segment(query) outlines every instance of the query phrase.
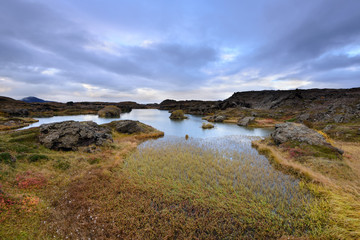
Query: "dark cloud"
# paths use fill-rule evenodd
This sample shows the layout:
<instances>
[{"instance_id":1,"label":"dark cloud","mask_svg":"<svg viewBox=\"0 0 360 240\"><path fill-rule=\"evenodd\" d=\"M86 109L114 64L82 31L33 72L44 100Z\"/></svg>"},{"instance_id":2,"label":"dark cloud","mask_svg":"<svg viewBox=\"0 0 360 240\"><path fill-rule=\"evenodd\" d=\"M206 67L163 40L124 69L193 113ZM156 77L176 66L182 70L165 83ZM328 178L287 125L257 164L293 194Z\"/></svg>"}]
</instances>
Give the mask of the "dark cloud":
<instances>
[{"instance_id":1,"label":"dark cloud","mask_svg":"<svg viewBox=\"0 0 360 240\"><path fill-rule=\"evenodd\" d=\"M48 98L55 94L59 100L63 94L84 96L89 99L100 100L107 96L129 98L129 94L133 94L135 101L146 89L154 94L170 92L177 96L181 93L187 96L194 94L194 98L209 97L213 91L215 99L227 97L229 91L283 87L323 86L327 81L335 87L339 87L346 82L346 86L354 87L359 85L360 37L360 2L356 0L347 0L346 3L334 0L306 1L295 0L290 2L285 0L247 2L231 0L224 2L213 0L192 1L188 0L176 2L160 0L150 2L137 0L133 1L118 0L102 1L93 0L65 1L25 0L3 0L0 9L0 84L0 94L18 97L25 95L49 94ZM279 85L279 82L291 84L289 86ZM219 93L220 89L226 92L223 96ZM355 49L350 55L349 50Z\"/></svg>"}]
</instances>

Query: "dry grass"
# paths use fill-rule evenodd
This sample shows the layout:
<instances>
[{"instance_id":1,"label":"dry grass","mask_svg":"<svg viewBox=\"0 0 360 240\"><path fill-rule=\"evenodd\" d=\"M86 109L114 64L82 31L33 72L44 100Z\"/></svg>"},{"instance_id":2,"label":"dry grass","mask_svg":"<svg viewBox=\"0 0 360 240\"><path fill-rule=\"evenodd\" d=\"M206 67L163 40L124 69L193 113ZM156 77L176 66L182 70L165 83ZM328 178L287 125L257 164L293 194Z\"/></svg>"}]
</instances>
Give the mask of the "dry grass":
<instances>
[{"instance_id":1,"label":"dry grass","mask_svg":"<svg viewBox=\"0 0 360 240\"><path fill-rule=\"evenodd\" d=\"M354 143L334 142L335 147L339 147L345 151L344 164L349 167L335 171L331 171L331 162L328 161L323 167L321 173L312 165L305 165L290 157L287 152L282 151L264 141L257 141L252 144L261 152L267 155L275 163L277 167L307 180L316 183L313 187L314 191L324 195L329 204L331 227L328 231L328 236L335 239L360 239L360 196L359 192L360 186L360 174L359 143ZM313 162L321 161L321 159L312 158ZM348 178L349 173L351 174L351 178Z\"/></svg>"}]
</instances>

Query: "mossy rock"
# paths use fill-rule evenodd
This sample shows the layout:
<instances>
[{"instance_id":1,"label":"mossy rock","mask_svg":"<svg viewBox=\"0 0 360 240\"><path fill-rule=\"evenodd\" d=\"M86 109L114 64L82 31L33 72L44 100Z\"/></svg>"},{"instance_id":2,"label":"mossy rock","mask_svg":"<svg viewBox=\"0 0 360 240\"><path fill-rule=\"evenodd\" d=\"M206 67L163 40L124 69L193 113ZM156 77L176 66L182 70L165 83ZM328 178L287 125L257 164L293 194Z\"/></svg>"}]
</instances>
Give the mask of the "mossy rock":
<instances>
[{"instance_id":1,"label":"mossy rock","mask_svg":"<svg viewBox=\"0 0 360 240\"><path fill-rule=\"evenodd\" d=\"M172 119L178 120L187 119L188 117L184 115L184 111L182 110L176 110L172 112L169 118Z\"/></svg>"},{"instance_id":2,"label":"mossy rock","mask_svg":"<svg viewBox=\"0 0 360 240\"><path fill-rule=\"evenodd\" d=\"M106 107L98 111L98 116L104 118L118 118L120 117L121 109L115 106L106 106Z\"/></svg>"},{"instance_id":3,"label":"mossy rock","mask_svg":"<svg viewBox=\"0 0 360 240\"><path fill-rule=\"evenodd\" d=\"M210 129L214 128L214 125L210 123L203 123L202 126L203 129Z\"/></svg>"}]
</instances>

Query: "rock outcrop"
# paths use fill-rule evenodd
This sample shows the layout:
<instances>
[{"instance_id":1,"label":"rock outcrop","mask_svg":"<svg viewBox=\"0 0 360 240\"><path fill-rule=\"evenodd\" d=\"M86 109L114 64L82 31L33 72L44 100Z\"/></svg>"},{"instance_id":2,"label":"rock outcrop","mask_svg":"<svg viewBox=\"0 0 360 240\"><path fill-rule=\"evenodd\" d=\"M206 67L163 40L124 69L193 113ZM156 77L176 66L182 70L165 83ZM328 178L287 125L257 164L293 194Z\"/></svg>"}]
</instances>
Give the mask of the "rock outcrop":
<instances>
[{"instance_id":1,"label":"rock outcrop","mask_svg":"<svg viewBox=\"0 0 360 240\"><path fill-rule=\"evenodd\" d=\"M239 119L239 122L238 120L237 125L242 126L247 126L250 122L255 120L255 117L245 117L241 119Z\"/></svg>"},{"instance_id":2,"label":"rock outcrop","mask_svg":"<svg viewBox=\"0 0 360 240\"><path fill-rule=\"evenodd\" d=\"M303 124L288 122L286 123L276 124L275 131L270 135L276 144L281 144L290 141L297 141L301 143L306 143L306 144L322 146L326 146L337 151L341 154L343 154L342 150L335 147L328 143L323 135L314 130L309 128Z\"/></svg>"},{"instance_id":3,"label":"rock outcrop","mask_svg":"<svg viewBox=\"0 0 360 240\"><path fill-rule=\"evenodd\" d=\"M111 131L110 130L95 123L91 121L84 122L68 121L56 123L44 124L40 126L40 132L39 139L41 144L50 149L57 150L76 150L80 147L88 146L94 144L100 146L104 144L109 141L112 141Z\"/></svg>"},{"instance_id":4,"label":"rock outcrop","mask_svg":"<svg viewBox=\"0 0 360 240\"><path fill-rule=\"evenodd\" d=\"M327 144L326 139L319 133L314 130L309 128L306 126L302 124L301 124L289 122L285 123L277 124L276 123L275 130L271 135L276 144L281 144L288 141L295 141L304 142L311 145L323 145Z\"/></svg>"}]
</instances>

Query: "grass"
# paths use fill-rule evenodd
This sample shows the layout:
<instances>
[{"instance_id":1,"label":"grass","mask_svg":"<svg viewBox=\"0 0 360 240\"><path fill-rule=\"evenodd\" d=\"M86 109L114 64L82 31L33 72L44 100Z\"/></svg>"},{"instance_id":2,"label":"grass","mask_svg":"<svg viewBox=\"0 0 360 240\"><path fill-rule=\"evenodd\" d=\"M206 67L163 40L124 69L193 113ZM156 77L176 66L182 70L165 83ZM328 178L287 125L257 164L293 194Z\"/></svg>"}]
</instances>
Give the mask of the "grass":
<instances>
[{"instance_id":1,"label":"grass","mask_svg":"<svg viewBox=\"0 0 360 240\"><path fill-rule=\"evenodd\" d=\"M217 239L236 238L279 238L283 236L320 236L326 227L326 203L315 197L300 183L293 178L285 175L269 166L265 159L240 142L230 140L221 142L215 141L224 148L219 150L215 145L208 142L203 143L195 140L182 141L178 140L171 142L159 143L147 143L128 158L125 163L124 170L130 174L132 179L136 179L142 188L147 189L154 194L159 195L151 205L146 207L144 214L153 217L149 227L154 229L151 223L157 221L158 217L153 208L161 213L162 218L166 217L176 228L181 230L177 232L179 238ZM167 228L163 226L161 230L156 228L154 237L159 239L165 236ZM241 152L236 149L241 148Z\"/></svg>"},{"instance_id":2,"label":"grass","mask_svg":"<svg viewBox=\"0 0 360 240\"><path fill-rule=\"evenodd\" d=\"M360 239L360 234L360 163L358 144L352 143L340 143L336 142L335 145L345 150L344 158L339 161L339 159L329 159L315 156L308 158L306 162L298 160L298 158L289 156L289 150L278 148L268 141L257 141L252 143L259 151L268 156L277 168L296 176L310 183L315 182L311 186L317 193L323 195L323 199L326 199L329 205L329 215L330 227L324 235L331 239Z\"/></svg>"}]
</instances>

